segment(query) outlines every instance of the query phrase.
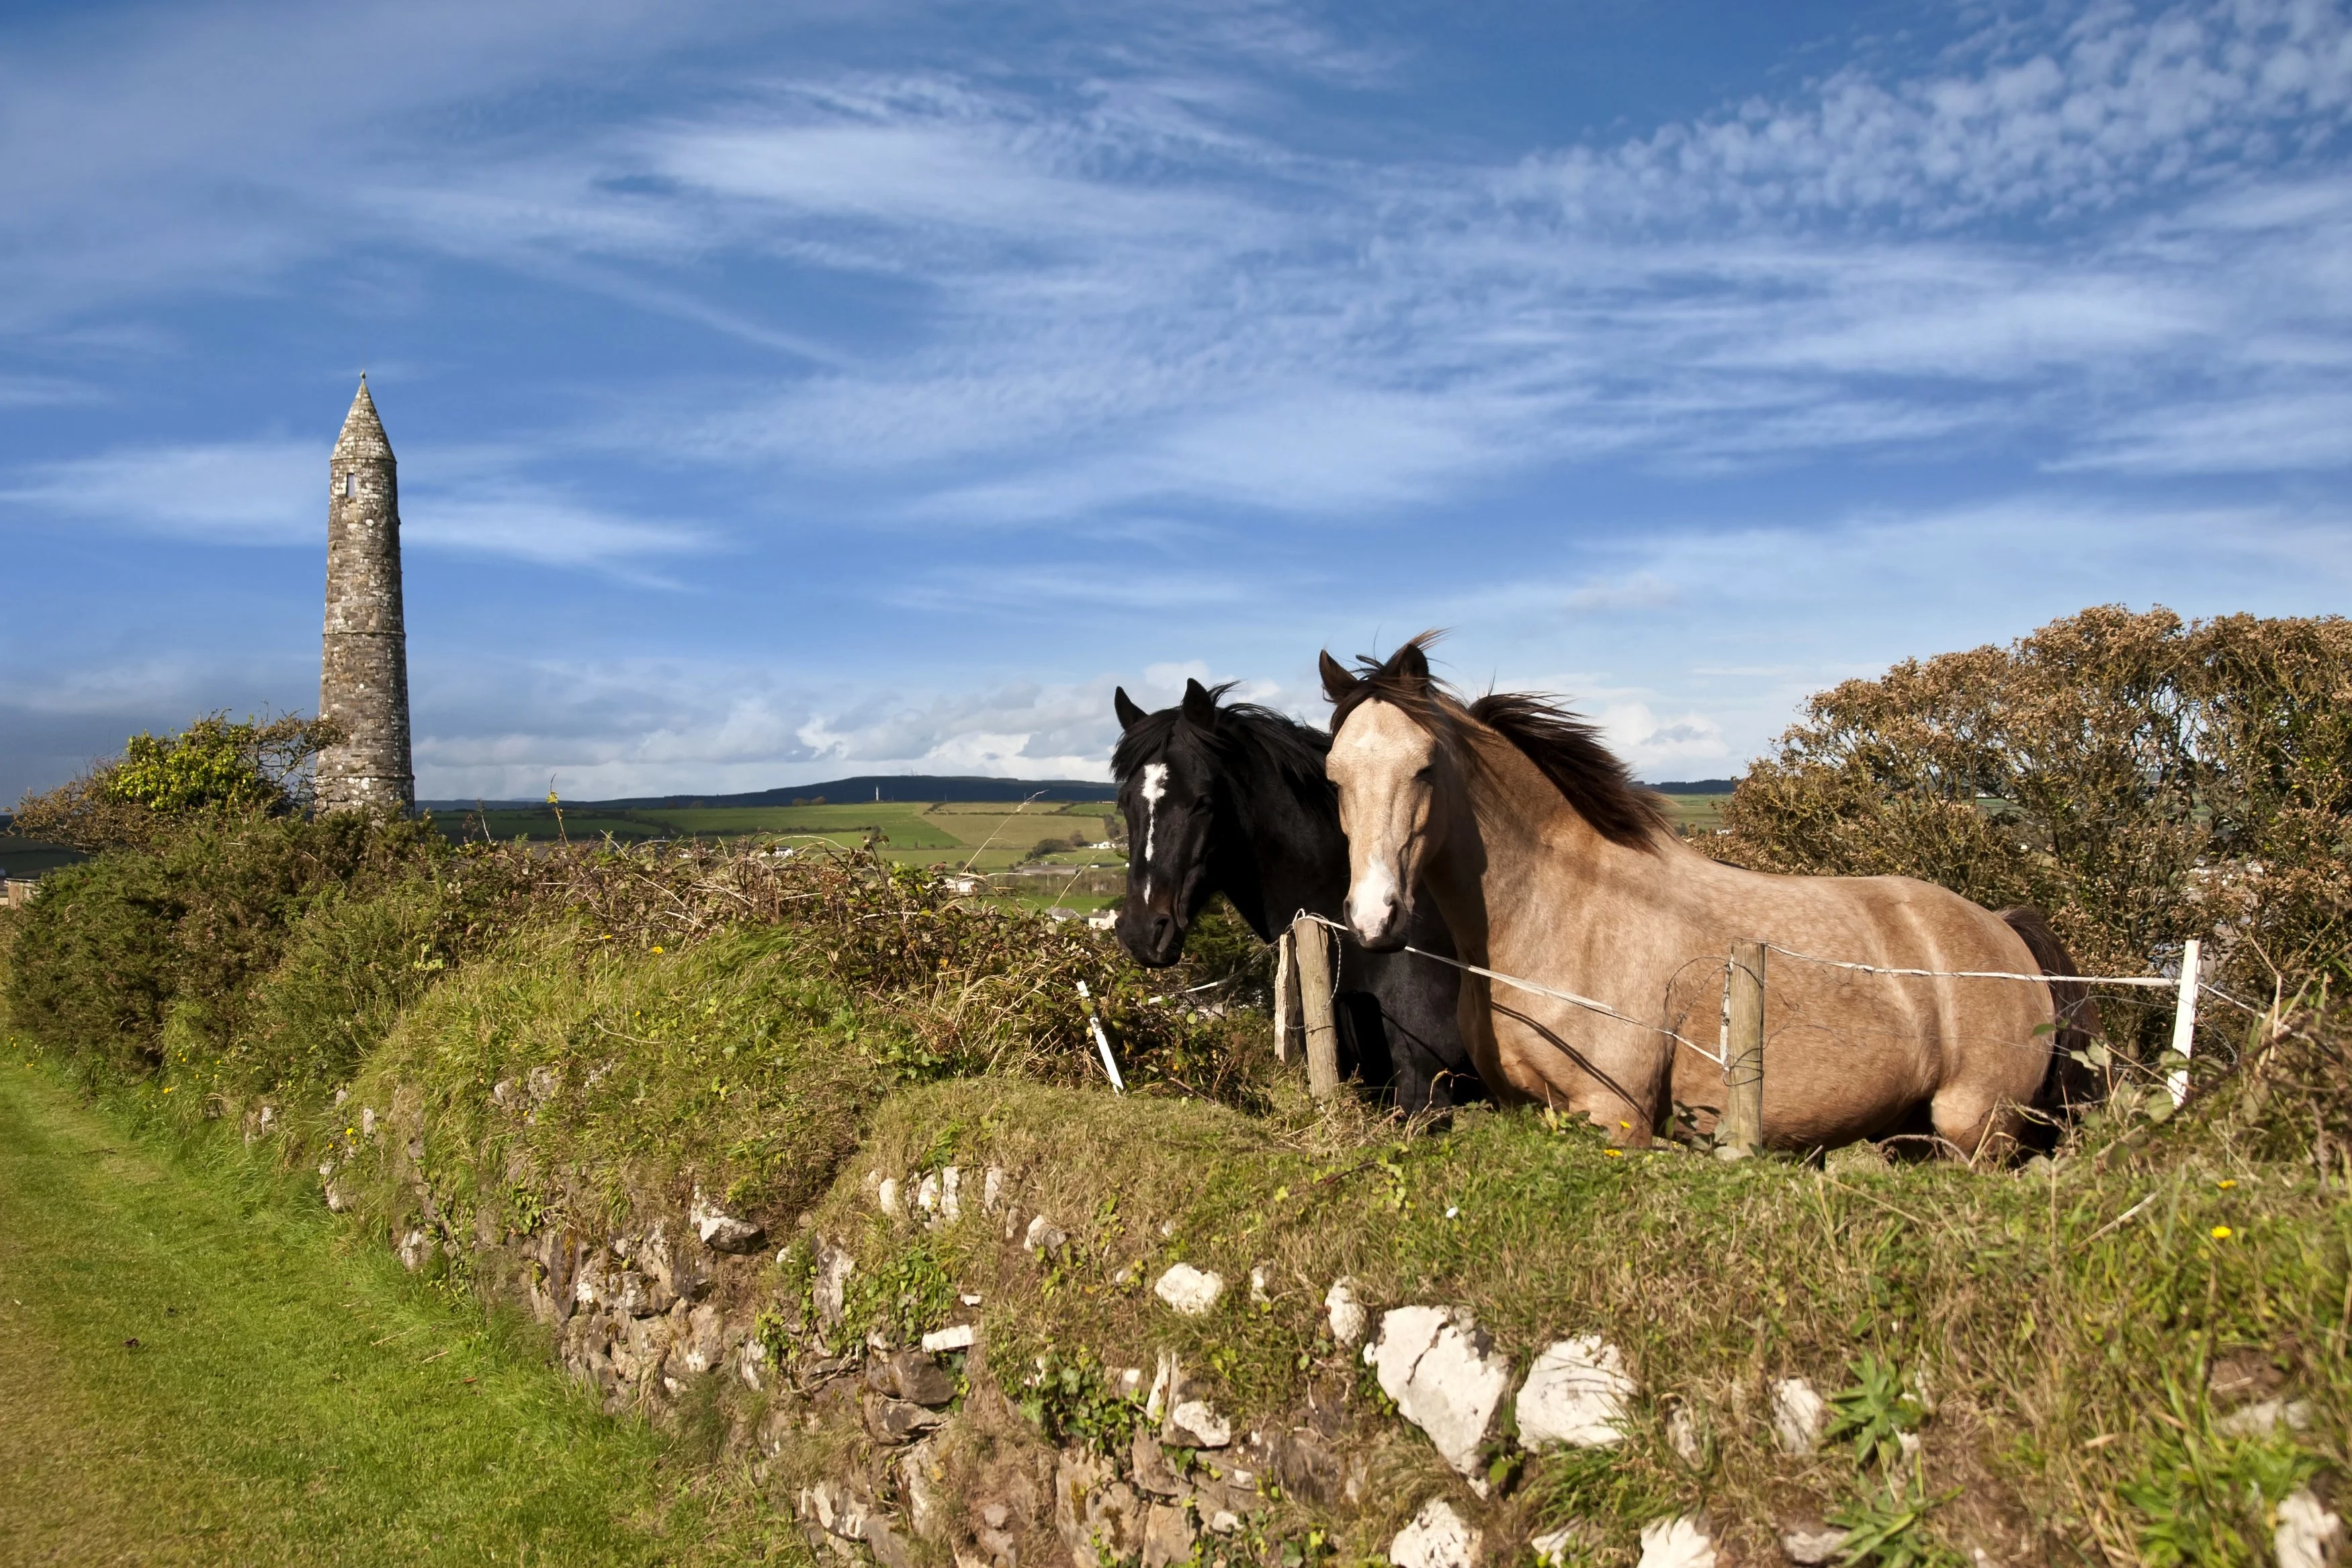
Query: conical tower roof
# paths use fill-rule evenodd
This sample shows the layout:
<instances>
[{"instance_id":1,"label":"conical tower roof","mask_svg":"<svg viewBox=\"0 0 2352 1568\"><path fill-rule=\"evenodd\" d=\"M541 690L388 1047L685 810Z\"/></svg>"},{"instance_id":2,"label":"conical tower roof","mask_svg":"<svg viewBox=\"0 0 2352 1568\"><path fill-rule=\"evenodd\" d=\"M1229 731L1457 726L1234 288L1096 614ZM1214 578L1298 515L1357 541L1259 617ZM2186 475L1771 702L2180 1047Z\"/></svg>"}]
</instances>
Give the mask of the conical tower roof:
<instances>
[{"instance_id":1,"label":"conical tower roof","mask_svg":"<svg viewBox=\"0 0 2352 1568\"><path fill-rule=\"evenodd\" d=\"M393 453L362 373L356 394L333 449L335 460L391 460Z\"/></svg>"}]
</instances>

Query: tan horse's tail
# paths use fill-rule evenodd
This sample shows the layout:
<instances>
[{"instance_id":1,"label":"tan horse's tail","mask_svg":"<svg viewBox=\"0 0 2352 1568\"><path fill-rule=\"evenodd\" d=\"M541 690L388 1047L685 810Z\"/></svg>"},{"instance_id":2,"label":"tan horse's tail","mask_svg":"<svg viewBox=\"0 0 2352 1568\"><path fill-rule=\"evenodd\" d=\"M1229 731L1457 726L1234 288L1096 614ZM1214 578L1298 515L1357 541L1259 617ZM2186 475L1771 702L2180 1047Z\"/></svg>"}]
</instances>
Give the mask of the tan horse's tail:
<instances>
[{"instance_id":1,"label":"tan horse's tail","mask_svg":"<svg viewBox=\"0 0 2352 1568\"><path fill-rule=\"evenodd\" d=\"M2040 971L2048 978L2056 1011L2056 1027L2050 1038L2051 1054L2034 1109L2063 1118L2069 1117L2100 1102L2106 1093L2105 1075L2075 1058L2074 1053L2084 1048L2101 1027L2099 1012L2086 984L2063 978L2081 972L2042 914L2035 908L2021 906L2001 910L2000 916L2027 945Z\"/></svg>"}]
</instances>

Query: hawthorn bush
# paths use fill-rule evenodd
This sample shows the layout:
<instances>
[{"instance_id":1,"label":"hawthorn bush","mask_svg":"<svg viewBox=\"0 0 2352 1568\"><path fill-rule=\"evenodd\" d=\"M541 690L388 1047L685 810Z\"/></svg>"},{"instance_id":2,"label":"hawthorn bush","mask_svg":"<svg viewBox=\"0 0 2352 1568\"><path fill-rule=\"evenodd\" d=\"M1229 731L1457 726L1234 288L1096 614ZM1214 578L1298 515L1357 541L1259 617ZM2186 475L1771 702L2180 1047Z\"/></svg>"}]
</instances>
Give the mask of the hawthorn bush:
<instances>
[{"instance_id":1,"label":"hawthorn bush","mask_svg":"<svg viewBox=\"0 0 2352 1568\"><path fill-rule=\"evenodd\" d=\"M1901 662L1877 680L1850 680L1814 697L1772 754L1754 763L1726 805L1717 854L1761 870L1832 875L1902 874L1940 883L1991 908L2027 902L2043 910L2086 972L2138 973L2177 964L2184 938L2200 938L2216 982L2263 1005L2340 966L2352 932L2352 620L2227 617L2191 623L2161 607L2140 614L2104 605L2052 623L2012 644Z\"/></svg>"}]
</instances>

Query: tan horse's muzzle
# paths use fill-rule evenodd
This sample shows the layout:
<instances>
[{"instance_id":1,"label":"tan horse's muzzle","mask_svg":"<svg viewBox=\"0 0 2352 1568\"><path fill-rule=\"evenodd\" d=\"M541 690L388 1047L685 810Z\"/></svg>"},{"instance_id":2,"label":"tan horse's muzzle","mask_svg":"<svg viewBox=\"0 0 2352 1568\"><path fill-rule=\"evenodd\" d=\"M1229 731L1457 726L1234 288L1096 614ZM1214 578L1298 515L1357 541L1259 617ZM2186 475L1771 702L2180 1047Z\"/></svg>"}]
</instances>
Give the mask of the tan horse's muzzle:
<instances>
[{"instance_id":1,"label":"tan horse's muzzle","mask_svg":"<svg viewBox=\"0 0 2352 1568\"><path fill-rule=\"evenodd\" d=\"M1359 942L1370 951L1393 951L1402 945L1411 913L1408 894L1384 857L1373 855L1351 882L1347 909L1349 922Z\"/></svg>"}]
</instances>

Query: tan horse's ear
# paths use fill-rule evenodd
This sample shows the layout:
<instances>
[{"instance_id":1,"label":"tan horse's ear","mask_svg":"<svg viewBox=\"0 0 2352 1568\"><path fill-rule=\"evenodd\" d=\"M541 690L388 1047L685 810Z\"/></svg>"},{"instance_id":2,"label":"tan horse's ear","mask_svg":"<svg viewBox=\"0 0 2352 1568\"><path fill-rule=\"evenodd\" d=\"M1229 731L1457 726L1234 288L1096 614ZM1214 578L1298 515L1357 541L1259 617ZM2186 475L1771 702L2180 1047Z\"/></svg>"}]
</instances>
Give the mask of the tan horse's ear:
<instances>
[{"instance_id":1,"label":"tan horse's ear","mask_svg":"<svg viewBox=\"0 0 2352 1568\"><path fill-rule=\"evenodd\" d=\"M1114 706L1123 731L1132 730L1147 717L1147 713L1129 699L1122 687L1115 689Z\"/></svg>"},{"instance_id":2,"label":"tan horse's ear","mask_svg":"<svg viewBox=\"0 0 2352 1568\"><path fill-rule=\"evenodd\" d=\"M1409 686L1425 688L1430 684L1431 674L1427 660L1419 640L1407 642L1393 657L1391 663L1393 669Z\"/></svg>"},{"instance_id":3,"label":"tan horse's ear","mask_svg":"<svg viewBox=\"0 0 2352 1568\"><path fill-rule=\"evenodd\" d=\"M1358 684L1358 679L1325 649L1318 654L1318 668L1327 699L1336 703Z\"/></svg>"}]
</instances>

